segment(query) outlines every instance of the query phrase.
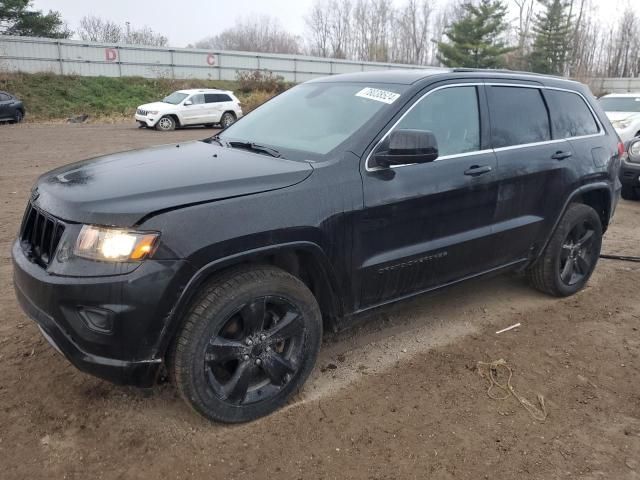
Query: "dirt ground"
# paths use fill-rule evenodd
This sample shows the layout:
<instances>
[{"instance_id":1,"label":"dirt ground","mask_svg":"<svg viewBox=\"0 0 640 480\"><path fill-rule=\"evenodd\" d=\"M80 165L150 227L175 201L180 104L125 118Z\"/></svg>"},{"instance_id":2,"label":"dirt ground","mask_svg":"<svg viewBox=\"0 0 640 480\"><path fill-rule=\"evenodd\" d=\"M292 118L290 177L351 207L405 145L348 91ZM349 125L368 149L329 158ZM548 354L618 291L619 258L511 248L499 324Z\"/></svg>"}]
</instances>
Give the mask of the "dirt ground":
<instances>
[{"instance_id":1,"label":"dirt ground","mask_svg":"<svg viewBox=\"0 0 640 480\"><path fill-rule=\"evenodd\" d=\"M14 299L9 251L33 181L40 173L60 165L94 155L143 146L204 137L209 131L197 129L163 133L139 130L129 124L103 125L42 125L0 126L0 479L274 478L299 479L640 479L640 264L601 260L587 289L574 297L558 301L531 290L523 279L510 275L470 282L434 296L425 296L376 312L359 328L326 336L317 368L301 393L287 408L259 421L239 426L211 424L194 414L167 384L148 393L112 385L78 372L43 340L33 322L22 313ZM487 397L486 384L476 370L477 362L504 358L514 369L513 386L531 400L543 394L549 414L545 422L536 421L512 398L498 402ZM640 203L622 202L604 244L604 252L640 255ZM520 322L522 327L497 335L495 330Z\"/></svg>"}]
</instances>

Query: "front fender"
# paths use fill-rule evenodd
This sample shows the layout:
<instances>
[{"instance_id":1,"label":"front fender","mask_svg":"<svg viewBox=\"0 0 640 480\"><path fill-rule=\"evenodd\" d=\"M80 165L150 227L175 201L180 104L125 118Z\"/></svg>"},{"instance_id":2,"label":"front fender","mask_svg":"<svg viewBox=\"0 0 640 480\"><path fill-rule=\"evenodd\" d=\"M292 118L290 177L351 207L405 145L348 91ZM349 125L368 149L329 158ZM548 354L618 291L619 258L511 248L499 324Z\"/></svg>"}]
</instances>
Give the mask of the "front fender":
<instances>
[{"instance_id":1,"label":"front fender","mask_svg":"<svg viewBox=\"0 0 640 480\"><path fill-rule=\"evenodd\" d=\"M186 284L174 306L165 318L158 345L155 350L156 357L163 357L180 326L189 306L203 285L214 275L228 268L244 263L250 262L262 257L290 251L303 251L312 255L317 262L326 285L333 292L337 291L337 278L325 253L320 246L312 242L304 241L298 241L266 246L253 249L214 260L200 267ZM344 308L337 295L333 295L333 315L342 316Z\"/></svg>"}]
</instances>

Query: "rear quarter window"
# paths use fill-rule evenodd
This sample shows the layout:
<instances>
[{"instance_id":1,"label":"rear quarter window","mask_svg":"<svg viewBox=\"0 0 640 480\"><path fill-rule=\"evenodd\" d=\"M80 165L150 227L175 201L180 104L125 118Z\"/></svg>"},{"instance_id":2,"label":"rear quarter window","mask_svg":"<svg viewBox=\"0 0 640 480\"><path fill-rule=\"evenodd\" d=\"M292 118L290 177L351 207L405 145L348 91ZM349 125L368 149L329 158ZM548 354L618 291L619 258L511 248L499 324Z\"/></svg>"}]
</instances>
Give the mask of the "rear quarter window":
<instances>
[{"instance_id":1,"label":"rear quarter window","mask_svg":"<svg viewBox=\"0 0 640 480\"><path fill-rule=\"evenodd\" d=\"M600 131L598 125L590 109L583 98L576 93L554 90L545 90L545 97L547 98L551 116L553 135L554 138L567 138L596 134Z\"/></svg>"},{"instance_id":2,"label":"rear quarter window","mask_svg":"<svg viewBox=\"0 0 640 480\"><path fill-rule=\"evenodd\" d=\"M229 102L233 100L228 96L229 95L224 94L205 94L205 102L208 103L214 103Z\"/></svg>"},{"instance_id":3,"label":"rear quarter window","mask_svg":"<svg viewBox=\"0 0 640 480\"><path fill-rule=\"evenodd\" d=\"M494 148L505 147L547 141L551 139L549 115L539 88L491 86L490 91L489 107L492 129L492 139Z\"/></svg>"}]
</instances>

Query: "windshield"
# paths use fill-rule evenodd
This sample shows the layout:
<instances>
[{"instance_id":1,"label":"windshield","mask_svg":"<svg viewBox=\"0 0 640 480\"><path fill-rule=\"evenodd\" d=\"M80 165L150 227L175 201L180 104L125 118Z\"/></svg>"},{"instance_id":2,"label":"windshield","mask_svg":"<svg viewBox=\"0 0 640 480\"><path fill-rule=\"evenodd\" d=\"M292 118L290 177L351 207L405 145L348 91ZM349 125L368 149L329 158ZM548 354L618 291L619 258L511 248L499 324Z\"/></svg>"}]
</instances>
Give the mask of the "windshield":
<instances>
[{"instance_id":1,"label":"windshield","mask_svg":"<svg viewBox=\"0 0 640 480\"><path fill-rule=\"evenodd\" d=\"M183 101L188 95L184 93L176 92L174 92L168 96L163 99L163 102L171 104L176 105Z\"/></svg>"},{"instance_id":2,"label":"windshield","mask_svg":"<svg viewBox=\"0 0 640 480\"><path fill-rule=\"evenodd\" d=\"M390 104L394 103L406 87L393 84L376 85L357 83L311 83L299 85L285 92L258 108L245 118L226 129L220 136L225 141L237 140L271 146L276 149L289 149L321 154L326 154L351 136L377 114L389 108Z\"/></svg>"},{"instance_id":3,"label":"windshield","mask_svg":"<svg viewBox=\"0 0 640 480\"><path fill-rule=\"evenodd\" d=\"M640 95L637 97L604 97L599 100L602 108L606 112L640 112Z\"/></svg>"}]
</instances>

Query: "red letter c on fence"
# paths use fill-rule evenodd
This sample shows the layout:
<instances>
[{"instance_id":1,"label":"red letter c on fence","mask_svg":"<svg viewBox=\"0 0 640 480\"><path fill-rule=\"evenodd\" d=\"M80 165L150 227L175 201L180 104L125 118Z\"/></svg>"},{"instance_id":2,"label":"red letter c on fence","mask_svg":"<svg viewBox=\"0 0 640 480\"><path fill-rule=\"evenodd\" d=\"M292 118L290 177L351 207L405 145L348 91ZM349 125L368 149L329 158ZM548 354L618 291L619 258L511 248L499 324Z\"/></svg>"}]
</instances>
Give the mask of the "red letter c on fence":
<instances>
[{"instance_id":1,"label":"red letter c on fence","mask_svg":"<svg viewBox=\"0 0 640 480\"><path fill-rule=\"evenodd\" d=\"M105 55L106 61L111 62L116 61L117 59L117 50L113 48L105 48Z\"/></svg>"},{"instance_id":2,"label":"red letter c on fence","mask_svg":"<svg viewBox=\"0 0 640 480\"><path fill-rule=\"evenodd\" d=\"M215 66L216 61L215 56L215 54L211 53L207 55L207 64L211 66Z\"/></svg>"}]
</instances>

